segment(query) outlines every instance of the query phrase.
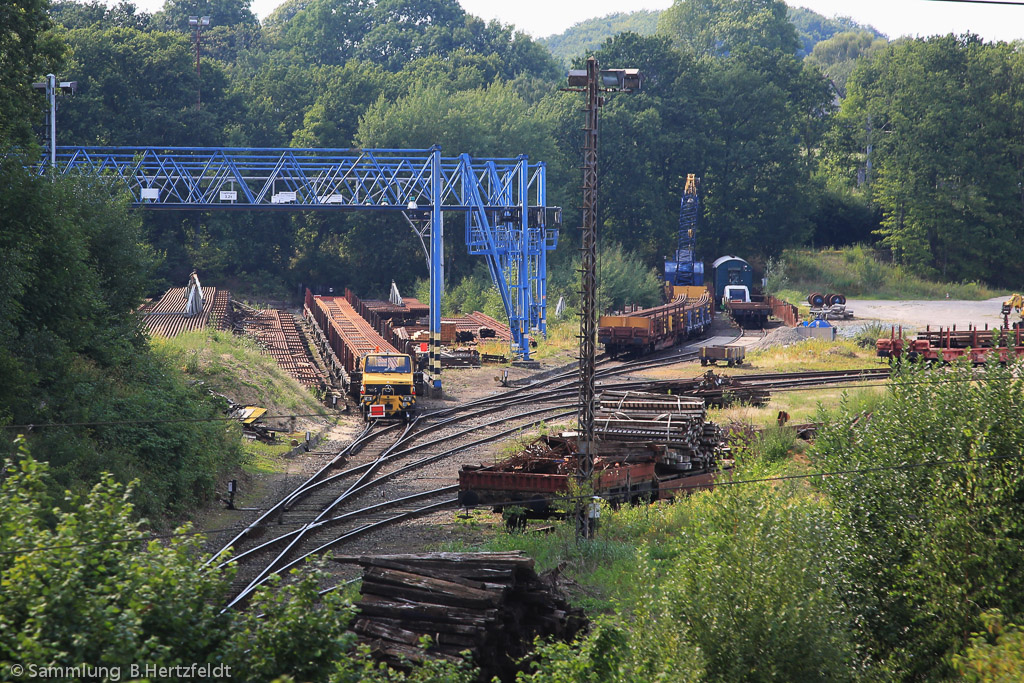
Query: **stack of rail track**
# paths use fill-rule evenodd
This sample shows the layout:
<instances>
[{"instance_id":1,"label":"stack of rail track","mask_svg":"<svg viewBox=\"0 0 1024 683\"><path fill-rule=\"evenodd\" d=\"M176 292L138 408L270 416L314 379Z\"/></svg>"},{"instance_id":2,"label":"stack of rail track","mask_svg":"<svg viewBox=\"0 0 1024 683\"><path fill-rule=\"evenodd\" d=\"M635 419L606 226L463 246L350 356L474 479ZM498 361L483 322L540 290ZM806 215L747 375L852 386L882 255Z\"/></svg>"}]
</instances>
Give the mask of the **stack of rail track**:
<instances>
[{"instance_id":1,"label":"stack of rail track","mask_svg":"<svg viewBox=\"0 0 1024 683\"><path fill-rule=\"evenodd\" d=\"M356 307L360 314L369 319L371 314L378 316L382 320L386 320L397 326L416 325L418 321L429 316L429 306L414 298L408 297L403 298L401 304L396 304L389 301L367 299L362 301L346 288L345 297Z\"/></svg>"},{"instance_id":2,"label":"stack of rail track","mask_svg":"<svg viewBox=\"0 0 1024 683\"><path fill-rule=\"evenodd\" d=\"M357 562L363 567L361 599L356 605L360 613L352 628L379 658L397 667L431 658L460 662L464 651L469 650L472 662L481 668L481 680L491 680L493 676L511 681L519 661L529 653L536 637L571 641L586 623L581 610L570 607L561 591L535 573L532 559L519 552L500 553L442 553L349 557L334 558L343 562ZM430 636L433 644L425 651L418 646L423 636Z\"/></svg>"},{"instance_id":3,"label":"stack of rail track","mask_svg":"<svg viewBox=\"0 0 1024 683\"><path fill-rule=\"evenodd\" d=\"M680 465L680 469L710 470L723 441L721 429L713 423L706 422L705 402L702 398L631 391L602 391L595 416L595 436L605 443L605 449L610 442L637 442L666 446L671 452L663 455L662 462Z\"/></svg>"},{"instance_id":4,"label":"stack of rail track","mask_svg":"<svg viewBox=\"0 0 1024 683\"><path fill-rule=\"evenodd\" d=\"M449 323L455 328L455 342L488 339L495 339L507 343L511 340L511 331L509 327L488 315L478 311L474 311L462 317L442 318L442 324ZM459 337L469 335L471 339L460 339Z\"/></svg>"},{"instance_id":5,"label":"stack of rail track","mask_svg":"<svg viewBox=\"0 0 1024 683\"><path fill-rule=\"evenodd\" d=\"M415 299L404 299L401 306L389 302L374 300L362 300L346 287L343 298L352 308L381 338L385 339L392 349L402 353L413 353L415 344L406 330L402 331L407 325L415 329L420 329L416 321L429 315L429 308Z\"/></svg>"},{"instance_id":6,"label":"stack of rail track","mask_svg":"<svg viewBox=\"0 0 1024 683\"><path fill-rule=\"evenodd\" d=\"M702 287L677 287L682 291L673 301L660 306L622 314L601 316L598 328L598 342L603 344L607 353L612 357L624 354L641 354L671 347L689 338L702 335L712 322L712 301L710 293Z\"/></svg>"},{"instance_id":7,"label":"stack of rail track","mask_svg":"<svg viewBox=\"0 0 1024 683\"><path fill-rule=\"evenodd\" d=\"M933 329L929 326L913 339L907 339L893 327L889 337L880 338L876 343L876 353L879 357L899 360L905 357L909 362L918 360L949 363L959 358L966 358L974 364L982 364L992 360L1005 363L1014 358L1024 357L1020 328L1015 329L979 327L969 325L967 329L956 330L956 326Z\"/></svg>"},{"instance_id":8,"label":"stack of rail track","mask_svg":"<svg viewBox=\"0 0 1024 683\"><path fill-rule=\"evenodd\" d=\"M357 371L359 358L369 353L380 352L397 352L396 348L377 333L370 323L359 315L346 298L314 295L307 289L304 313L314 331L315 342L331 367L332 373L338 377L346 391L352 386L352 375Z\"/></svg>"},{"instance_id":9,"label":"stack of rail track","mask_svg":"<svg viewBox=\"0 0 1024 683\"><path fill-rule=\"evenodd\" d=\"M287 373L305 386L326 389L328 385L327 379L315 364L291 313L274 309L260 310L247 307L236 301L235 326L241 333L251 338L269 355L274 358L280 367Z\"/></svg>"},{"instance_id":10,"label":"stack of rail track","mask_svg":"<svg viewBox=\"0 0 1024 683\"><path fill-rule=\"evenodd\" d=\"M377 333L401 353L415 354L429 338L427 325L418 324L430 313L428 307L415 299L405 298L401 305L379 300L362 300L350 290L346 288L344 297ZM511 340L511 331L508 326L481 312L475 311L465 316L442 319L441 334L441 343L452 348L460 343L472 343L491 338L507 343ZM466 363L464 358L446 357L442 355L442 367L479 367L479 356L474 362Z\"/></svg>"},{"instance_id":11,"label":"stack of rail track","mask_svg":"<svg viewBox=\"0 0 1024 683\"><path fill-rule=\"evenodd\" d=\"M603 390L625 389L648 392L689 395L703 398L708 406L722 407L738 402L761 406L768 402L772 390L782 390L800 387L822 386L846 383L875 381L888 379L891 372L888 367L830 371L817 371L786 373L753 374L737 376L719 375L711 371L695 378L666 380L634 381L602 385Z\"/></svg>"},{"instance_id":12,"label":"stack of rail track","mask_svg":"<svg viewBox=\"0 0 1024 683\"><path fill-rule=\"evenodd\" d=\"M186 315L185 311L189 287L170 288L159 300L147 303L139 311L148 332L152 335L171 338L185 332L207 329L211 326L219 330L229 330L231 326L230 322L229 307L231 300L230 291L213 287L201 287L203 298L203 309L198 315Z\"/></svg>"},{"instance_id":13,"label":"stack of rail track","mask_svg":"<svg viewBox=\"0 0 1024 683\"><path fill-rule=\"evenodd\" d=\"M755 381L727 375L718 375L712 370L704 374L693 378L683 378L671 380L657 380L623 383L622 389L641 392L693 397L704 401L706 406L723 407L737 403L758 406L766 405L770 398L770 391ZM618 387L612 385L604 387L602 395L606 394L612 396Z\"/></svg>"}]
</instances>

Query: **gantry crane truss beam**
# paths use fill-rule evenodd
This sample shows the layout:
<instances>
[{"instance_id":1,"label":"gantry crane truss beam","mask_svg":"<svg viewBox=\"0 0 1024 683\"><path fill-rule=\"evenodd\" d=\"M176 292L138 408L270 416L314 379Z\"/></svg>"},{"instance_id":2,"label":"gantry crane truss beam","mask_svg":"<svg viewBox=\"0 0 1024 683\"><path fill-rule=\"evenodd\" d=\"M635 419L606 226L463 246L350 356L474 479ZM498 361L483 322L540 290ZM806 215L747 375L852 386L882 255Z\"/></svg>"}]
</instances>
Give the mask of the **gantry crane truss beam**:
<instances>
[{"instance_id":1,"label":"gantry crane truss beam","mask_svg":"<svg viewBox=\"0 0 1024 683\"><path fill-rule=\"evenodd\" d=\"M431 373L439 389L440 359L436 348L439 343L443 273L443 213L460 211L466 215L466 242L470 253L485 256L510 322L513 354L529 360L531 330L546 334L546 252L556 247L559 210L546 207L545 164L529 162L525 155L514 158L473 159L468 155L444 158L439 147L424 150L380 149L356 151L340 149L57 147L55 170L57 174L82 173L109 179L130 193L135 206L153 210L401 211L424 243L430 272L430 302ZM50 160L44 158L36 170L41 174L50 173Z\"/></svg>"}]
</instances>

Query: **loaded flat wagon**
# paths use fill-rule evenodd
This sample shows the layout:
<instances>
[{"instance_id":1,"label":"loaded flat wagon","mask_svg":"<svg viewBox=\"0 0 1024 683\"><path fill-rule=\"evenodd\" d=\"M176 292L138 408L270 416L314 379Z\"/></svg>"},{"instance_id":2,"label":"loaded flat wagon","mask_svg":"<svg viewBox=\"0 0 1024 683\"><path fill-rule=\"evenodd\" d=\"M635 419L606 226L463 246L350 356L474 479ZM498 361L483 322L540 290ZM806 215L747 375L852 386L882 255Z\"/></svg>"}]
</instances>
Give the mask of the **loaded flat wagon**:
<instances>
[{"instance_id":1,"label":"loaded flat wagon","mask_svg":"<svg viewBox=\"0 0 1024 683\"><path fill-rule=\"evenodd\" d=\"M884 337L876 341L876 355L896 363L904 358L910 362L920 361L950 363L960 358L966 358L975 365L981 365L993 360L1004 364L1015 359L1024 358L1024 346L1022 342L1020 328L983 330L973 327L958 332L955 327L934 329L919 333L915 339L907 339L893 327L889 337Z\"/></svg>"},{"instance_id":2,"label":"loaded flat wagon","mask_svg":"<svg viewBox=\"0 0 1024 683\"><path fill-rule=\"evenodd\" d=\"M389 418L396 417L408 421L415 415L417 374L411 356L399 352L366 321L346 298L317 296L306 290L304 313L314 333L314 339L336 378L360 408L365 419Z\"/></svg>"},{"instance_id":3,"label":"loaded flat wagon","mask_svg":"<svg viewBox=\"0 0 1024 683\"><path fill-rule=\"evenodd\" d=\"M559 499L564 499L570 494L570 483L576 479L576 437L541 437L534 445L542 444L550 448L547 454L512 458L493 465L464 465L459 474L459 502L467 506L485 505L500 509L510 506L525 507L531 515L544 516L553 513ZM615 447L616 452L595 456L592 488L595 494L613 503L627 503L645 499L667 498L673 495L666 483L685 475L677 470L662 474L657 453L652 450L638 449L626 457ZM666 488L659 489L663 481Z\"/></svg>"},{"instance_id":4,"label":"loaded flat wagon","mask_svg":"<svg viewBox=\"0 0 1024 683\"><path fill-rule=\"evenodd\" d=\"M673 497L677 494L710 487L720 466L729 464L719 459L728 451L722 429L707 420L704 402L699 398L635 392L604 392L598 400L593 445L593 476L590 482L594 494L614 504ZM570 507L571 484L576 478L579 464L576 433L564 433L559 436L541 436L516 455L493 465L464 465L459 474L459 502L466 506L487 505L499 510L512 506L525 508L527 516L543 516L553 513L558 506Z\"/></svg>"},{"instance_id":5,"label":"loaded flat wagon","mask_svg":"<svg viewBox=\"0 0 1024 683\"><path fill-rule=\"evenodd\" d=\"M702 335L712 323L711 298L709 292L702 286L674 287L674 298L671 302L655 307L627 313L600 316L598 327L598 341L604 346L607 353L613 357L626 354L638 355L671 347L693 337Z\"/></svg>"}]
</instances>

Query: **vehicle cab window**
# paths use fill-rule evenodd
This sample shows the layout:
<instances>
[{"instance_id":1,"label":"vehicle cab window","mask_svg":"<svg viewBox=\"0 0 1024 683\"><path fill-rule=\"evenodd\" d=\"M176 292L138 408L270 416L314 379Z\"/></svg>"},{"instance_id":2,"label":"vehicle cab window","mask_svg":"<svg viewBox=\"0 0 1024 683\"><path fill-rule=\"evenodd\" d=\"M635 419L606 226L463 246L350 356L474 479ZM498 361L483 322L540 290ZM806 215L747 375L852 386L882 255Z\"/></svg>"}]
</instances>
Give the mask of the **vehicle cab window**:
<instances>
[{"instance_id":1,"label":"vehicle cab window","mask_svg":"<svg viewBox=\"0 0 1024 683\"><path fill-rule=\"evenodd\" d=\"M409 357L401 355L368 355L364 362L364 372L369 373L412 373Z\"/></svg>"}]
</instances>

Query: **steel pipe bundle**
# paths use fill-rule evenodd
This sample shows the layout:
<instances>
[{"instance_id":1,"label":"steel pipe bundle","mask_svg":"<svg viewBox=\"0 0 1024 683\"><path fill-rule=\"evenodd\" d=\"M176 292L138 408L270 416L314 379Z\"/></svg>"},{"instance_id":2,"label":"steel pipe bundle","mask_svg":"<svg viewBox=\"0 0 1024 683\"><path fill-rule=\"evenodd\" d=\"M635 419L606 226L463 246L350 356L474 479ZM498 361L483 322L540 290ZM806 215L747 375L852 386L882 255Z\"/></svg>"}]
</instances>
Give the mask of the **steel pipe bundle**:
<instances>
[{"instance_id":1,"label":"steel pipe bundle","mask_svg":"<svg viewBox=\"0 0 1024 683\"><path fill-rule=\"evenodd\" d=\"M629 391L605 391L599 396L595 424L595 435L605 443L601 450L606 452L614 441L623 445L640 442L662 451L657 459L659 466L678 471L710 468L724 439L722 431L716 424L706 422L706 411L703 399L690 396L680 396Z\"/></svg>"}]
</instances>

